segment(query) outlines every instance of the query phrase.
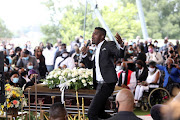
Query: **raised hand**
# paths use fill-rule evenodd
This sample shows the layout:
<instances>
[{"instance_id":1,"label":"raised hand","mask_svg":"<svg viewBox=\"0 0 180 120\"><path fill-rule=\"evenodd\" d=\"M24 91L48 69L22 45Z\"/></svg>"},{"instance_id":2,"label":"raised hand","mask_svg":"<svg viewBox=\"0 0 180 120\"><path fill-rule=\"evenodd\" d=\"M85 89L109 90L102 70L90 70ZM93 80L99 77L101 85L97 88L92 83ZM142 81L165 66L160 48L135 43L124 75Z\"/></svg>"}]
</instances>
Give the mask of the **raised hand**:
<instances>
[{"instance_id":1,"label":"raised hand","mask_svg":"<svg viewBox=\"0 0 180 120\"><path fill-rule=\"evenodd\" d=\"M121 37L117 32L115 36L115 37L118 43L122 46L123 44L123 42Z\"/></svg>"}]
</instances>

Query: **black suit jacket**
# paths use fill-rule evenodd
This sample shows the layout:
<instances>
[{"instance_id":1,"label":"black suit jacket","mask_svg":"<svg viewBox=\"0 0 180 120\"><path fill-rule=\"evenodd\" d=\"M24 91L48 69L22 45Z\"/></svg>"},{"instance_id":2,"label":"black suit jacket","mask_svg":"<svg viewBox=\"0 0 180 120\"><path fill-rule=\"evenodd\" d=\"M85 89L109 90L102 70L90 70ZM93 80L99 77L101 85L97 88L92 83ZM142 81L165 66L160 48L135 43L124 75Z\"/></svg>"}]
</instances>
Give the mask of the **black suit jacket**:
<instances>
[{"instance_id":1,"label":"black suit jacket","mask_svg":"<svg viewBox=\"0 0 180 120\"><path fill-rule=\"evenodd\" d=\"M116 48L116 43L113 41L104 41L104 43L102 45L100 49L99 58L99 64L101 73L103 78L106 83L116 83L118 79L117 76L115 69L114 60L115 57L119 58L123 58L124 56L124 50L120 49L119 51L117 47ZM85 64L89 69L93 68L93 81L94 87L95 89L97 84L96 81L95 62L95 57L93 61L90 60L88 56L87 55L84 59L83 57L83 61Z\"/></svg>"},{"instance_id":2,"label":"black suit jacket","mask_svg":"<svg viewBox=\"0 0 180 120\"><path fill-rule=\"evenodd\" d=\"M144 67L144 69L140 76L138 76L139 70L138 68L136 71L136 79L139 80L141 81L139 82L146 81L146 79L148 75L148 69Z\"/></svg>"},{"instance_id":3,"label":"black suit jacket","mask_svg":"<svg viewBox=\"0 0 180 120\"><path fill-rule=\"evenodd\" d=\"M19 81L18 82L21 88L22 88L25 83L26 85L26 80L21 76L19 76Z\"/></svg>"},{"instance_id":4,"label":"black suit jacket","mask_svg":"<svg viewBox=\"0 0 180 120\"><path fill-rule=\"evenodd\" d=\"M142 119L137 117L133 112L124 111L120 111L122 112L119 112L114 116L110 118L106 119L107 120L142 120Z\"/></svg>"}]
</instances>

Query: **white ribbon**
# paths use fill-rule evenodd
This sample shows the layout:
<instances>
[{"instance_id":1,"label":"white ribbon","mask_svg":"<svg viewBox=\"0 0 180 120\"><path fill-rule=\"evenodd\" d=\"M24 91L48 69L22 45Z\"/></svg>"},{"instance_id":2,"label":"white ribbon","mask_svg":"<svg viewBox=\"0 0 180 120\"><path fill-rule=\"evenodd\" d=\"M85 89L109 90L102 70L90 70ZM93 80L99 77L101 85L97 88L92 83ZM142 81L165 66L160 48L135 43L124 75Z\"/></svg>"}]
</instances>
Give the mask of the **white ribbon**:
<instances>
[{"instance_id":1,"label":"white ribbon","mask_svg":"<svg viewBox=\"0 0 180 120\"><path fill-rule=\"evenodd\" d=\"M61 84L61 83L57 86L60 88L61 94L61 101L63 105L65 101L64 100L64 92L66 88L67 90L69 86L67 85L70 84L71 81L72 83L73 79L67 81L66 82Z\"/></svg>"}]
</instances>

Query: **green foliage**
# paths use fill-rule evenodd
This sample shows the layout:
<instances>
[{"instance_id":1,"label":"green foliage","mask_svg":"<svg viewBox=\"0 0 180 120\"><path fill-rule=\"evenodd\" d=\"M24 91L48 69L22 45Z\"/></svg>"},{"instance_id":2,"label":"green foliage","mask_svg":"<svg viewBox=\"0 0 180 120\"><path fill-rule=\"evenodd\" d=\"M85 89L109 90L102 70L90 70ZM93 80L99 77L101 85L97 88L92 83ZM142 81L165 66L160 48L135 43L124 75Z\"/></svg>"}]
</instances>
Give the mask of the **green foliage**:
<instances>
[{"instance_id":1,"label":"green foliage","mask_svg":"<svg viewBox=\"0 0 180 120\"><path fill-rule=\"evenodd\" d=\"M106 23L109 27L114 36L117 33L115 32L119 32L123 38L131 39L135 38L138 34L137 35L137 31L140 31L140 22L136 20L137 16L137 10L134 4L128 3L127 3L124 7L122 3L119 3L117 8L111 9L113 7L107 7L106 5L102 11L102 14L104 19Z\"/></svg>"},{"instance_id":2,"label":"green foliage","mask_svg":"<svg viewBox=\"0 0 180 120\"><path fill-rule=\"evenodd\" d=\"M63 4L63 0L46 0L46 2L44 3L51 13L51 25L42 26L42 31L46 36L45 41L53 40L51 41L55 42L57 38L62 38L63 42L68 44L72 41L74 41L75 36L83 35L84 13L85 9L85 5L79 0L68 0L68 5L62 6L56 9L55 1ZM161 39L168 35L170 39L176 39L180 37L180 1L178 0L141 0L145 17L145 19L149 36L155 39ZM142 33L139 19L138 18L138 13L135 0L116 0L117 4L117 7L111 5L105 6L101 9L99 9L106 23L109 27L111 31L114 35L118 32L125 38L130 39L134 38L138 35L142 36ZM94 12L91 8L90 4L88 4L87 10L86 31L86 35L85 39L90 39L93 31L96 26L101 26L98 20L95 16ZM61 13L61 19L57 19L57 13ZM72 4L76 2L76 5Z\"/></svg>"},{"instance_id":3,"label":"green foliage","mask_svg":"<svg viewBox=\"0 0 180 120\"><path fill-rule=\"evenodd\" d=\"M178 39L180 36L180 1L178 0L141 0L142 2L143 10L145 17L147 27L149 36L150 37L157 39L160 39L166 37L164 36L169 36L170 39ZM133 1L128 1L134 4L137 4ZM128 0L124 0L122 1L126 1ZM141 31L140 34L142 35Z\"/></svg>"},{"instance_id":4,"label":"green foliage","mask_svg":"<svg viewBox=\"0 0 180 120\"><path fill-rule=\"evenodd\" d=\"M7 28L3 20L1 18L0 20L0 38L11 38L13 35L11 31Z\"/></svg>"},{"instance_id":5,"label":"green foliage","mask_svg":"<svg viewBox=\"0 0 180 120\"><path fill-rule=\"evenodd\" d=\"M41 30L43 34L44 32L45 36L41 39L43 39L43 42L47 43L45 42L56 43L57 42L57 38L60 38L59 27L55 25L43 25L45 26L41 26Z\"/></svg>"},{"instance_id":6,"label":"green foliage","mask_svg":"<svg viewBox=\"0 0 180 120\"><path fill-rule=\"evenodd\" d=\"M140 23L136 20L137 16L137 11L135 5L131 4L127 4L125 7L124 5L119 3L118 8L115 8L112 12L111 7L110 7L105 6L102 10L101 9L102 15L105 21L114 35L115 35L116 32L120 32L123 37L130 39L134 38L137 34L137 31L140 31ZM63 42L69 44L73 41L76 36L84 35L83 34L84 14L85 9L85 5L84 5L79 1L75 1L78 3L78 7L74 7L73 3L69 5L64 8L59 10L63 15L59 22L59 26L56 26L59 30L60 38L61 36ZM95 16L94 12L91 8L90 4L89 3L87 7L86 26L86 35L85 39L90 39L92 35L94 28L101 25L98 20ZM42 31L45 35L51 37L53 32L54 33L52 28L47 25L42 27ZM50 1L45 5L50 9L48 10L52 11L56 9L52 9L54 4L53 5L52 0L48 0ZM56 35L50 38L53 39L58 34L53 34ZM48 39L44 40L47 41L47 40ZM64 12L61 11L66 11Z\"/></svg>"}]
</instances>

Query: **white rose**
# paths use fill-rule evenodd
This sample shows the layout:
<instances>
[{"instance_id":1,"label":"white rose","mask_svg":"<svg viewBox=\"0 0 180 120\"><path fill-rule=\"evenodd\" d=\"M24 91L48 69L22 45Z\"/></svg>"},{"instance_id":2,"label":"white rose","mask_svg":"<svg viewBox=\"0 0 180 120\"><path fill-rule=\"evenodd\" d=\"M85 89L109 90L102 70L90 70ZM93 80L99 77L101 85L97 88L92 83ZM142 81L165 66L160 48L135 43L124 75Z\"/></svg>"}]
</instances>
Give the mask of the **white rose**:
<instances>
[{"instance_id":1,"label":"white rose","mask_svg":"<svg viewBox=\"0 0 180 120\"><path fill-rule=\"evenodd\" d=\"M80 81L84 84L86 83L86 80L85 81L84 79Z\"/></svg>"},{"instance_id":2,"label":"white rose","mask_svg":"<svg viewBox=\"0 0 180 120\"><path fill-rule=\"evenodd\" d=\"M87 83L82 84L85 86L87 86Z\"/></svg>"},{"instance_id":3,"label":"white rose","mask_svg":"<svg viewBox=\"0 0 180 120\"><path fill-rule=\"evenodd\" d=\"M58 74L56 72L53 77L56 78L58 77Z\"/></svg>"},{"instance_id":4,"label":"white rose","mask_svg":"<svg viewBox=\"0 0 180 120\"><path fill-rule=\"evenodd\" d=\"M93 82L89 82L89 85L93 85Z\"/></svg>"},{"instance_id":5,"label":"white rose","mask_svg":"<svg viewBox=\"0 0 180 120\"><path fill-rule=\"evenodd\" d=\"M61 71L58 71L57 74L60 75L61 75Z\"/></svg>"},{"instance_id":6,"label":"white rose","mask_svg":"<svg viewBox=\"0 0 180 120\"><path fill-rule=\"evenodd\" d=\"M61 76L59 76L59 80L62 80L63 77Z\"/></svg>"},{"instance_id":7,"label":"white rose","mask_svg":"<svg viewBox=\"0 0 180 120\"><path fill-rule=\"evenodd\" d=\"M88 75L86 73L85 78L88 78Z\"/></svg>"},{"instance_id":8,"label":"white rose","mask_svg":"<svg viewBox=\"0 0 180 120\"><path fill-rule=\"evenodd\" d=\"M73 79L75 76L75 74L73 72L72 75Z\"/></svg>"}]
</instances>

